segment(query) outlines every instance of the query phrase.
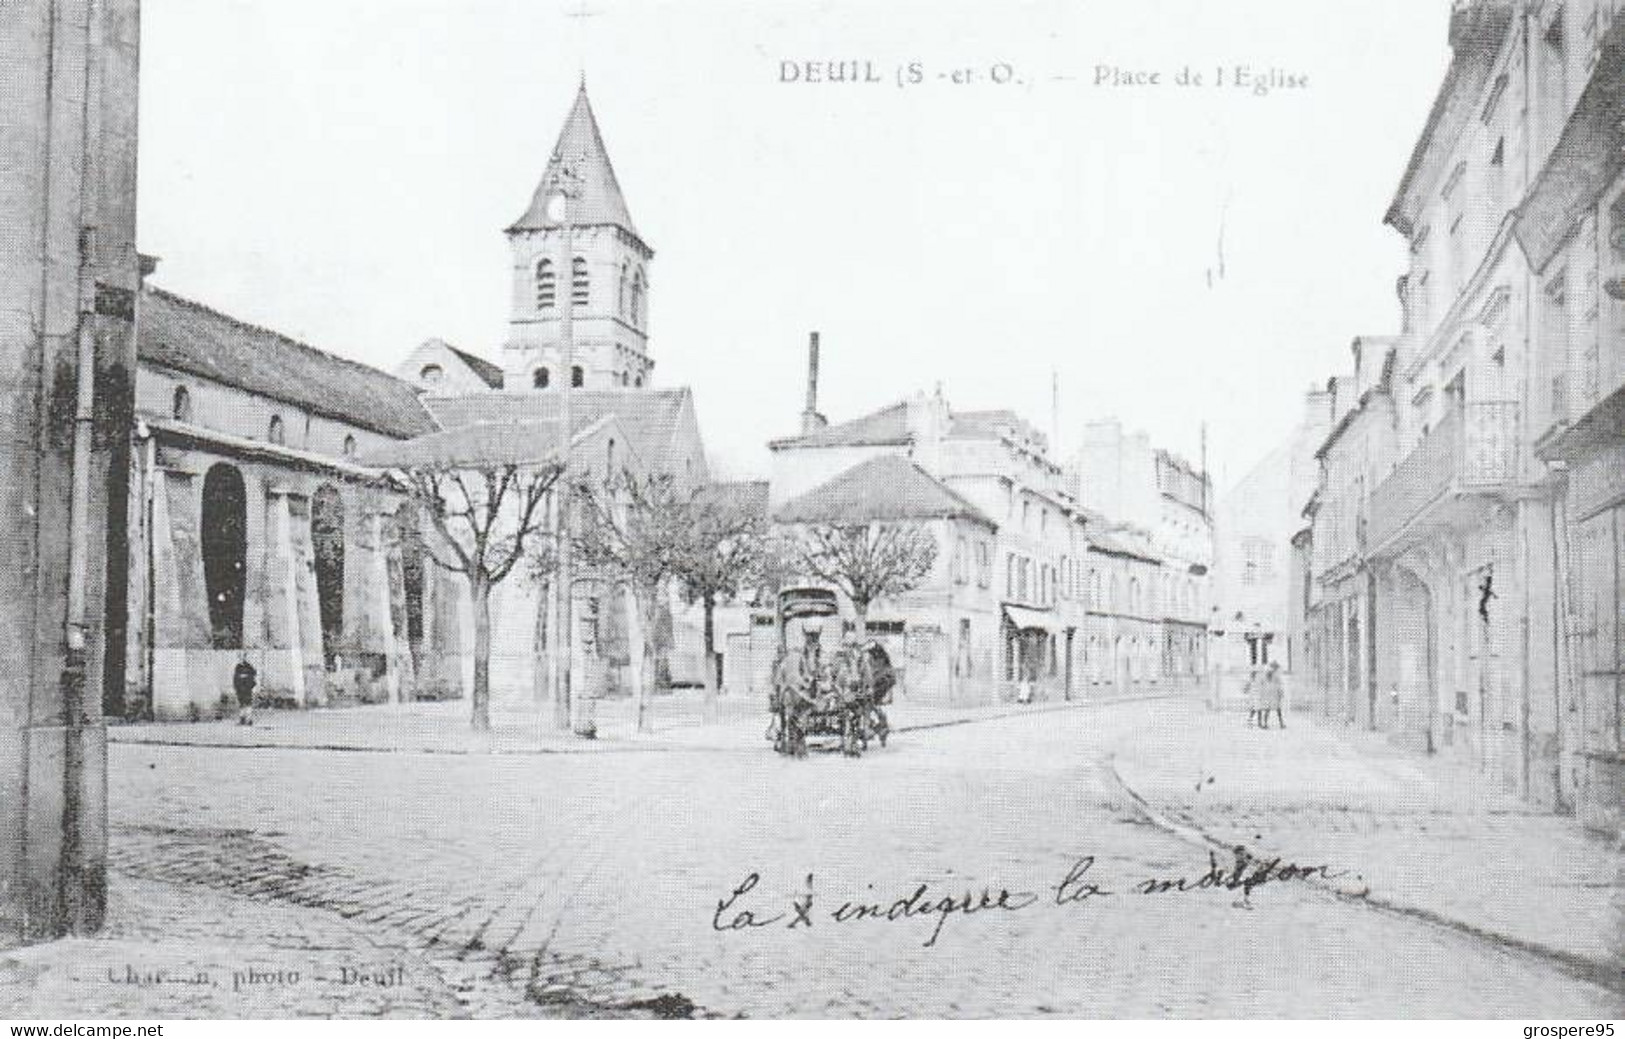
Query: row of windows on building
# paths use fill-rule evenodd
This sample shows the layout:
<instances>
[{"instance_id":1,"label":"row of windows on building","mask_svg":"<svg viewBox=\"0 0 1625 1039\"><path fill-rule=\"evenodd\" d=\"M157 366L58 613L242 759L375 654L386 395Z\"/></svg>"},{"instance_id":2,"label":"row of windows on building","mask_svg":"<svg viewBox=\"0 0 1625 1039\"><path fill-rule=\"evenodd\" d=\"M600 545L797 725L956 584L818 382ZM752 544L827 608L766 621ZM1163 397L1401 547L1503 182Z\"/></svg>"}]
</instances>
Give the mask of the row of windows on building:
<instances>
[{"instance_id":1,"label":"row of windows on building","mask_svg":"<svg viewBox=\"0 0 1625 1039\"><path fill-rule=\"evenodd\" d=\"M178 421L189 423L194 422L194 408L190 392L185 386L179 386L174 391L172 397L172 417ZM268 421L264 438L268 443L279 446L286 446L286 425L280 414L272 414ZM356 437L352 434L346 434L342 444L342 456L348 458L352 457L357 453L358 445Z\"/></svg>"},{"instance_id":2,"label":"row of windows on building","mask_svg":"<svg viewBox=\"0 0 1625 1039\"><path fill-rule=\"evenodd\" d=\"M533 389L548 389L552 383L552 372L547 366L540 366L532 372ZM634 387L641 388L644 384L643 375L634 376L629 372L623 371L611 376L612 381L622 387ZM584 369L580 366L572 366L571 371L571 387L580 389L584 384Z\"/></svg>"},{"instance_id":3,"label":"row of windows on building","mask_svg":"<svg viewBox=\"0 0 1625 1039\"><path fill-rule=\"evenodd\" d=\"M1446 310L1477 268L1476 252L1488 245L1508 204L1515 204L1521 188L1513 171L1525 168L1523 160L1531 139L1550 147L1555 141L1571 105L1572 57L1568 43L1569 5L1553 5L1540 35L1534 88L1539 107L1528 104L1522 49L1514 45L1505 68L1490 82L1480 118L1485 130L1468 141L1476 141L1476 154L1466 153L1445 178L1437 201L1427 212L1447 229L1444 254L1431 256L1427 249L1430 227L1424 222L1412 236L1413 271L1402 283L1406 332L1430 330L1436 313L1438 272L1444 281ZM1589 77L1600 55L1602 40L1612 22L1614 2L1592 7L1581 26L1585 76ZM1476 218L1479 233L1469 240L1469 229Z\"/></svg>"},{"instance_id":4,"label":"row of windows on building","mask_svg":"<svg viewBox=\"0 0 1625 1039\"><path fill-rule=\"evenodd\" d=\"M1268 540L1260 538L1247 538L1242 545L1242 557L1241 584L1249 586L1272 583L1276 578L1275 559L1275 545Z\"/></svg>"},{"instance_id":5,"label":"row of windows on building","mask_svg":"<svg viewBox=\"0 0 1625 1039\"><path fill-rule=\"evenodd\" d=\"M1139 578L1129 578L1127 599L1121 598L1119 578L1113 574L1109 586L1099 568L1086 568L1080 561L1064 555L1056 565L1012 552L1006 554L1005 600L1051 608L1063 600L1083 600L1086 609L1123 610L1132 615L1154 613L1160 604L1194 617L1202 605L1196 579L1166 574L1143 585ZM991 542L958 537L952 561L952 580L959 585L969 585L974 564L976 586L990 589L993 578L993 548Z\"/></svg>"},{"instance_id":6,"label":"row of windows on building","mask_svg":"<svg viewBox=\"0 0 1625 1039\"><path fill-rule=\"evenodd\" d=\"M621 265L615 312L635 326L642 323L647 284L642 268L633 268L629 261ZM545 258L539 261L535 269L535 298L538 310L550 310L557 306L557 277L554 262ZM571 302L576 308L589 305L591 294L589 266L585 257L577 256L571 262Z\"/></svg>"}]
</instances>

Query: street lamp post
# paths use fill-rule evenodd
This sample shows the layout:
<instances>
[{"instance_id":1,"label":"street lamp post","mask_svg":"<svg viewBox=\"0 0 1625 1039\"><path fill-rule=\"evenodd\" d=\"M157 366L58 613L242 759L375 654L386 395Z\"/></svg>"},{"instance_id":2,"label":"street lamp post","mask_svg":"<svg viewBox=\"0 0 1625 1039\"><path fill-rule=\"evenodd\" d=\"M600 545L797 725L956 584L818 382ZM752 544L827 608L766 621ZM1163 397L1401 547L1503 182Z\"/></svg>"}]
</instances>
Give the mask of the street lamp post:
<instances>
[{"instance_id":1,"label":"street lamp post","mask_svg":"<svg viewBox=\"0 0 1625 1039\"><path fill-rule=\"evenodd\" d=\"M563 470L557 501L557 571L553 588L557 598L558 644L550 655L554 690L554 724L559 730L570 731L574 728L573 682L575 638L573 615L573 559L574 511L572 478L574 350L573 333L574 259L573 254L574 202L579 190L579 178L556 154L546 208L548 220L560 226L561 256L554 295L560 306L560 417Z\"/></svg>"}]
</instances>

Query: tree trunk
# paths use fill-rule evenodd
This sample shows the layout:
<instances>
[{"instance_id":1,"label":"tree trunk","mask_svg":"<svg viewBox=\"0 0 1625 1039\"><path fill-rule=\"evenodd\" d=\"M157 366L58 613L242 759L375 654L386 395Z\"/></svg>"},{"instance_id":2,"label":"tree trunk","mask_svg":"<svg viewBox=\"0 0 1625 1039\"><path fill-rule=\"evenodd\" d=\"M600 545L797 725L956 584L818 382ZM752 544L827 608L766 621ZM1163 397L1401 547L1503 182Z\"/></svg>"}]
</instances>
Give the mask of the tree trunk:
<instances>
[{"instance_id":1,"label":"tree trunk","mask_svg":"<svg viewBox=\"0 0 1625 1039\"><path fill-rule=\"evenodd\" d=\"M472 727L477 732L489 732L491 727L490 712L490 670L491 638L489 594L490 586L486 577L475 575L470 578L474 633L474 685L472 693Z\"/></svg>"},{"instance_id":2,"label":"tree trunk","mask_svg":"<svg viewBox=\"0 0 1625 1039\"><path fill-rule=\"evenodd\" d=\"M714 595L707 594L703 598L703 669L704 697L704 721L710 725L717 721L717 701L720 678L715 648L714 614L716 603Z\"/></svg>"},{"instance_id":3,"label":"tree trunk","mask_svg":"<svg viewBox=\"0 0 1625 1039\"><path fill-rule=\"evenodd\" d=\"M854 600L853 604L855 615L855 625L857 638L861 641L867 639L867 618L870 604L867 600L863 601Z\"/></svg>"},{"instance_id":4,"label":"tree trunk","mask_svg":"<svg viewBox=\"0 0 1625 1039\"><path fill-rule=\"evenodd\" d=\"M537 601L532 650L533 670L532 694L535 708L539 714L545 710L549 695L549 667L539 666L547 661L550 649L548 637L548 625L550 617L549 598L552 593L551 581L539 580L535 582Z\"/></svg>"},{"instance_id":5,"label":"tree trunk","mask_svg":"<svg viewBox=\"0 0 1625 1039\"><path fill-rule=\"evenodd\" d=\"M652 595L647 595L644 589L633 584L627 588L626 594L631 598L636 630L630 649L633 660L633 687L635 731L640 732L648 731L647 704L648 692L653 680L653 667L654 661L652 619L653 610Z\"/></svg>"}]
</instances>

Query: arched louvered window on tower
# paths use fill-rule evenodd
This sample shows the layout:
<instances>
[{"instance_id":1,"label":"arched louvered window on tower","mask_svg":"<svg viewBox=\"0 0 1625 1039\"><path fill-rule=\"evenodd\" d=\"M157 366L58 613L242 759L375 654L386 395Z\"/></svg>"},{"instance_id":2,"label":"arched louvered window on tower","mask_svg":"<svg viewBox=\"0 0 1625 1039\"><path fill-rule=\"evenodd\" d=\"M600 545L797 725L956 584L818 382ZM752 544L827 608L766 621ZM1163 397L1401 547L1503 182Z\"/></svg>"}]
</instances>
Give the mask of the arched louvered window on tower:
<instances>
[{"instance_id":1,"label":"arched louvered window on tower","mask_svg":"<svg viewBox=\"0 0 1625 1039\"><path fill-rule=\"evenodd\" d=\"M620 269L620 273L617 298L617 313L623 317L627 315L630 301L630 264L623 262Z\"/></svg>"},{"instance_id":2,"label":"arched louvered window on tower","mask_svg":"<svg viewBox=\"0 0 1625 1039\"><path fill-rule=\"evenodd\" d=\"M630 320L634 326L640 326L643 320L643 313L645 286L643 272L639 270L633 275L629 311Z\"/></svg>"},{"instance_id":3,"label":"arched louvered window on tower","mask_svg":"<svg viewBox=\"0 0 1625 1039\"><path fill-rule=\"evenodd\" d=\"M578 307L585 307L589 302L589 278L587 260L579 256L574 258L572 265L572 303Z\"/></svg>"},{"instance_id":4,"label":"arched louvered window on tower","mask_svg":"<svg viewBox=\"0 0 1625 1039\"><path fill-rule=\"evenodd\" d=\"M544 310L553 308L556 303L556 282L553 264L550 260L544 259L537 264L535 275L535 284L536 302L538 309Z\"/></svg>"}]
</instances>

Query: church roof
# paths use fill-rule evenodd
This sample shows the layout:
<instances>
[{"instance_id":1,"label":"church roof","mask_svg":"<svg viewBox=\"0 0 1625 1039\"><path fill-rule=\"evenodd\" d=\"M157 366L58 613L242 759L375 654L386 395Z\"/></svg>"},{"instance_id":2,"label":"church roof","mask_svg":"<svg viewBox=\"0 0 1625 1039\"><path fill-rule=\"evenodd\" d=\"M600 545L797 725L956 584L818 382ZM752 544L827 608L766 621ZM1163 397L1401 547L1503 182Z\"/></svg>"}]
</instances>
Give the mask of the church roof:
<instances>
[{"instance_id":1,"label":"church roof","mask_svg":"<svg viewBox=\"0 0 1625 1039\"><path fill-rule=\"evenodd\" d=\"M579 194L575 206L574 223L585 226L608 225L618 227L642 240L631 218L603 141L583 83L562 129L543 176L525 213L509 228L509 232L543 230L559 226L548 218L546 211L548 189L560 167L569 165L579 180Z\"/></svg>"},{"instance_id":2,"label":"church roof","mask_svg":"<svg viewBox=\"0 0 1625 1039\"><path fill-rule=\"evenodd\" d=\"M656 467L679 467L681 460L673 455L685 426L685 413L692 410L690 390L684 389L572 389L574 423L577 433L608 415L617 418L636 452ZM558 422L560 392L556 390L504 391L444 397L424 396L422 401L442 427L449 429L483 423Z\"/></svg>"},{"instance_id":3,"label":"church roof","mask_svg":"<svg viewBox=\"0 0 1625 1039\"><path fill-rule=\"evenodd\" d=\"M281 401L348 424L396 438L409 438L433 431L436 426L411 384L374 368L329 354L276 332L237 319L150 285L142 294L138 351L141 361Z\"/></svg>"},{"instance_id":4,"label":"church roof","mask_svg":"<svg viewBox=\"0 0 1625 1039\"><path fill-rule=\"evenodd\" d=\"M483 358L441 341L448 350L466 364L475 375L493 389L501 389L504 384L504 373L501 367Z\"/></svg>"},{"instance_id":5,"label":"church roof","mask_svg":"<svg viewBox=\"0 0 1625 1039\"><path fill-rule=\"evenodd\" d=\"M498 465L526 467L555 463L561 456L560 422L555 421L481 422L428 434L405 441L383 445L361 455L357 460L362 465L384 468L441 470ZM604 427L613 427L613 419L604 418L577 431L571 443L578 444L592 439Z\"/></svg>"},{"instance_id":6,"label":"church roof","mask_svg":"<svg viewBox=\"0 0 1625 1039\"><path fill-rule=\"evenodd\" d=\"M933 477L909 459L895 455L882 455L859 464L782 505L775 517L780 523L827 524L850 524L937 519L966 519L996 530L996 524L972 503Z\"/></svg>"},{"instance_id":7,"label":"church roof","mask_svg":"<svg viewBox=\"0 0 1625 1039\"><path fill-rule=\"evenodd\" d=\"M737 480L733 481L718 481L705 485L700 491L701 499L722 509L752 516L767 517L769 513L769 483L762 480Z\"/></svg>"}]
</instances>

